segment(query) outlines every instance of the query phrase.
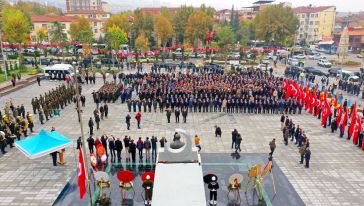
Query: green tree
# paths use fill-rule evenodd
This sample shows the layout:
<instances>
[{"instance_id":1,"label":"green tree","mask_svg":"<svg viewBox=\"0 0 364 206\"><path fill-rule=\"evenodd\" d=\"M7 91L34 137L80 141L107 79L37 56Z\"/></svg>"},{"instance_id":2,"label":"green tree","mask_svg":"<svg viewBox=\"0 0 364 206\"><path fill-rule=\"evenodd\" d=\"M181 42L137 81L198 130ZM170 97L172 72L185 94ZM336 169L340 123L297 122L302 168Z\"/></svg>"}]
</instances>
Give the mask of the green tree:
<instances>
[{"instance_id":1,"label":"green tree","mask_svg":"<svg viewBox=\"0 0 364 206\"><path fill-rule=\"evenodd\" d=\"M110 17L110 18L105 21L103 28L104 31L108 31L108 29L115 25L122 29L127 33L130 32L131 27L131 23L130 23L127 15L123 14L117 14L119 15L114 15Z\"/></svg>"},{"instance_id":2,"label":"green tree","mask_svg":"<svg viewBox=\"0 0 364 206\"><path fill-rule=\"evenodd\" d=\"M189 16L193 13L194 9L192 6L186 7L188 6L181 6L181 7L178 12L177 12L173 21L173 23L174 29L176 33L176 37L177 43L182 44L184 41L184 36L185 30Z\"/></svg>"},{"instance_id":3,"label":"green tree","mask_svg":"<svg viewBox=\"0 0 364 206\"><path fill-rule=\"evenodd\" d=\"M292 12L291 8L285 7L281 5L273 5L265 8L265 9L258 13L255 19L256 33L256 37L261 40L275 44L277 43L283 45L287 45L291 44L297 28L299 21L296 15Z\"/></svg>"},{"instance_id":4,"label":"green tree","mask_svg":"<svg viewBox=\"0 0 364 206\"><path fill-rule=\"evenodd\" d=\"M52 28L49 32L49 39L52 44L58 44L62 45L62 48L66 48L67 52L68 50L66 45L67 41L67 35L64 30L66 30L65 29L64 25L57 21L52 23ZM62 56L64 61L64 51L62 51Z\"/></svg>"},{"instance_id":5,"label":"green tree","mask_svg":"<svg viewBox=\"0 0 364 206\"><path fill-rule=\"evenodd\" d=\"M155 31L163 46L164 47L165 47L169 39L173 37L174 35L174 30L172 26L172 24L167 18L163 16L159 16L156 20L155 27Z\"/></svg>"},{"instance_id":6,"label":"green tree","mask_svg":"<svg viewBox=\"0 0 364 206\"><path fill-rule=\"evenodd\" d=\"M124 44L128 42L128 38L127 35L124 30L115 25L112 26L112 27L108 29L107 33L105 34L105 38L108 45L110 47L115 50L119 50L121 44ZM114 65L114 60L113 63Z\"/></svg>"},{"instance_id":7,"label":"green tree","mask_svg":"<svg viewBox=\"0 0 364 206\"><path fill-rule=\"evenodd\" d=\"M211 17L213 17L215 13L215 9L212 7L206 7L206 6L205 4L201 4L200 9L200 11L204 12L205 14Z\"/></svg>"},{"instance_id":8,"label":"green tree","mask_svg":"<svg viewBox=\"0 0 364 206\"><path fill-rule=\"evenodd\" d=\"M127 35L124 30L115 25L114 25L110 28L109 28L105 36L106 41L111 48L117 50L119 49L121 44L124 44L128 42L128 40Z\"/></svg>"},{"instance_id":9,"label":"green tree","mask_svg":"<svg viewBox=\"0 0 364 206\"><path fill-rule=\"evenodd\" d=\"M212 18L205 13L201 11L194 11L189 17L186 26L185 31L185 35L189 40L192 45L197 46L197 42L198 40L203 41L212 24Z\"/></svg>"},{"instance_id":10,"label":"green tree","mask_svg":"<svg viewBox=\"0 0 364 206\"><path fill-rule=\"evenodd\" d=\"M155 45L155 41L153 33L154 33L154 20L153 16L149 13L147 13L144 20L143 29L140 33L142 33L144 32L148 39L148 40L151 44L153 46Z\"/></svg>"},{"instance_id":11,"label":"green tree","mask_svg":"<svg viewBox=\"0 0 364 206\"><path fill-rule=\"evenodd\" d=\"M229 26L221 26L217 28L216 31L217 42L220 47L223 47L231 45L235 43L235 35L231 27Z\"/></svg>"},{"instance_id":12,"label":"green tree","mask_svg":"<svg viewBox=\"0 0 364 206\"><path fill-rule=\"evenodd\" d=\"M136 38L135 43L135 48L136 46L137 50L139 50L144 52L149 50L149 41L147 37L144 32L140 32L142 33Z\"/></svg>"},{"instance_id":13,"label":"green tree","mask_svg":"<svg viewBox=\"0 0 364 206\"><path fill-rule=\"evenodd\" d=\"M241 46L246 47L251 39L255 39L254 38L255 33L254 35L253 25L252 27L253 22L248 20L242 20L240 23L240 27L238 32L237 30L236 38L239 42Z\"/></svg>"}]
</instances>

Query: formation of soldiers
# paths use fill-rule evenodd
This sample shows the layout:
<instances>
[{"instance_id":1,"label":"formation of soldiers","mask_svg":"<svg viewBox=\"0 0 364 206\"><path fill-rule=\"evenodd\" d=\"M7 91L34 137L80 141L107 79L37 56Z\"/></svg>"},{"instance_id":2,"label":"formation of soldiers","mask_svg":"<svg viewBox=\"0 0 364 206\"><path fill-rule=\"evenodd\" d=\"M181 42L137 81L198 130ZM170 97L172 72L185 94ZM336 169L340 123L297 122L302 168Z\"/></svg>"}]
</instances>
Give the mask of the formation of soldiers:
<instances>
[{"instance_id":1,"label":"formation of soldiers","mask_svg":"<svg viewBox=\"0 0 364 206\"><path fill-rule=\"evenodd\" d=\"M125 88L121 95L122 103L125 98L128 106L129 112L138 110L141 111L144 106L144 112L148 109L149 113L153 108L155 112L158 106L162 113L166 108L171 108L173 112L175 108L188 108L189 112L217 112L240 113L253 113L257 114L272 113L288 113L290 114L301 113L302 107L300 103L295 100L290 99L286 100L283 96L283 79L278 77L264 75L261 71L252 71L233 74L210 73L202 74L148 74L126 75L124 82ZM134 90L139 96L135 99L132 94Z\"/></svg>"},{"instance_id":2,"label":"formation of soldiers","mask_svg":"<svg viewBox=\"0 0 364 206\"><path fill-rule=\"evenodd\" d=\"M33 109L34 114L39 114L39 119L42 125L43 123L44 125L44 120L49 120L49 117L53 117L55 115L59 115L59 110L64 108L66 106L72 102L73 96L74 96L76 92L75 88L71 85L72 86L67 86L63 84L54 89L54 88L43 95L40 95L38 99L38 97L32 98L31 102ZM81 86L80 89L81 91Z\"/></svg>"},{"instance_id":3,"label":"formation of soldiers","mask_svg":"<svg viewBox=\"0 0 364 206\"><path fill-rule=\"evenodd\" d=\"M102 102L110 102L112 101L114 103L116 101L120 94L123 88L123 85L120 83L118 84L106 82L96 93L95 91L91 94L93 94L93 98L95 103L98 104Z\"/></svg>"},{"instance_id":4,"label":"formation of soldiers","mask_svg":"<svg viewBox=\"0 0 364 206\"><path fill-rule=\"evenodd\" d=\"M33 115L29 113L30 112L25 113L25 109L23 105L15 107L12 101L6 103L3 109L3 114L0 110L0 148L2 153L4 154L6 153L5 149L7 145L10 145L10 148L14 147L13 144L15 139L20 140L22 135L27 138L28 134L28 128L32 133L34 125L33 119Z\"/></svg>"}]
</instances>

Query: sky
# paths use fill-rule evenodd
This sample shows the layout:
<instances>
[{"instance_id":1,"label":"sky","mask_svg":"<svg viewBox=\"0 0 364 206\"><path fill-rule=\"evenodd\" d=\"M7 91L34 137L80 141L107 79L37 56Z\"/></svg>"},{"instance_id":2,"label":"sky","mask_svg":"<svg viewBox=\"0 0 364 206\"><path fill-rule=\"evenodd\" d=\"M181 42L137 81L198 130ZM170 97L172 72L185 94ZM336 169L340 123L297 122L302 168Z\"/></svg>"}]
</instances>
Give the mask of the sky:
<instances>
[{"instance_id":1,"label":"sky","mask_svg":"<svg viewBox=\"0 0 364 206\"><path fill-rule=\"evenodd\" d=\"M276 0L276 2L288 2L292 3L293 7L302 6L306 6L310 4L314 6L329 6L333 5L337 7L337 11L342 12L353 12L364 11L364 0ZM248 6L252 6L250 5L257 0L161 0L167 4L171 4L176 6L184 4L189 5L198 6L204 3L209 6L213 6L217 9L231 8L233 4L235 8L239 8Z\"/></svg>"}]
</instances>

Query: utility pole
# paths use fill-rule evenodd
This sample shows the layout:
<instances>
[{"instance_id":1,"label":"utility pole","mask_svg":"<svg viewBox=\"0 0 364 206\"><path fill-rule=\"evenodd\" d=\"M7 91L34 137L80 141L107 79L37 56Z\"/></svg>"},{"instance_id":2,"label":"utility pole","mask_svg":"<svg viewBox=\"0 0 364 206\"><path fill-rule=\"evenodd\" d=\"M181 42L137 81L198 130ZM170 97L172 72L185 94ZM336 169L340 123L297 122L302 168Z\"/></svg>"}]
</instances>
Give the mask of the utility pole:
<instances>
[{"instance_id":1,"label":"utility pole","mask_svg":"<svg viewBox=\"0 0 364 206\"><path fill-rule=\"evenodd\" d=\"M83 124L80 106L80 98L79 85L77 75L78 77L77 68L77 63L73 61L74 77L75 75L74 79L76 92L76 107L78 115L81 132L82 149L83 155L83 161L85 165L85 176L87 177L88 183L88 188L90 197L90 205L92 206L92 201L91 186L90 188L91 182L88 173L89 173L88 168L88 161L86 157L87 153L86 152L86 143L87 141L85 140Z\"/></svg>"}]
</instances>

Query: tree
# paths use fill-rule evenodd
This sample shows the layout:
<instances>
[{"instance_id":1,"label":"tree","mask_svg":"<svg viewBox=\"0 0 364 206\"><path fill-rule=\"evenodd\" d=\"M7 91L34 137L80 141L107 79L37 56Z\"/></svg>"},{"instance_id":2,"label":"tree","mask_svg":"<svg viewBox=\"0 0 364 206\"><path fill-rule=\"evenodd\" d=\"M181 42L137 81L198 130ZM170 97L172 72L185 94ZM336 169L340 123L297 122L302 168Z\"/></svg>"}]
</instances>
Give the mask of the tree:
<instances>
[{"instance_id":1,"label":"tree","mask_svg":"<svg viewBox=\"0 0 364 206\"><path fill-rule=\"evenodd\" d=\"M17 9L11 8L5 8L3 12L3 20L2 18L3 24L3 30L6 35L8 41L14 43L22 44L26 42L27 41L27 37L30 32L30 24L29 20L24 14L24 13Z\"/></svg>"},{"instance_id":2,"label":"tree","mask_svg":"<svg viewBox=\"0 0 364 206\"><path fill-rule=\"evenodd\" d=\"M181 7L178 12L177 12L173 21L173 23L174 29L176 33L176 37L177 43L182 44L184 41L184 36L185 30L189 16L193 13L194 9L193 7L189 6L190 7L185 6L181 6Z\"/></svg>"},{"instance_id":3,"label":"tree","mask_svg":"<svg viewBox=\"0 0 364 206\"><path fill-rule=\"evenodd\" d=\"M59 22L55 21L57 22L53 22L52 28L49 32L49 34L50 42L53 44L58 44L62 45L62 48L67 48L67 43L66 45L67 39L67 35L64 31L65 28L64 25ZM64 54L65 52L63 50L62 55L64 61Z\"/></svg>"},{"instance_id":4,"label":"tree","mask_svg":"<svg viewBox=\"0 0 364 206\"><path fill-rule=\"evenodd\" d=\"M88 20L83 17L81 17L76 21L71 23L69 32L71 36L72 40L80 42L85 44L90 43L92 43L93 38L93 34L91 26Z\"/></svg>"},{"instance_id":5,"label":"tree","mask_svg":"<svg viewBox=\"0 0 364 206\"><path fill-rule=\"evenodd\" d=\"M47 33L46 31L43 27L39 29L37 33L37 42L41 43L42 42L47 39L48 34Z\"/></svg>"},{"instance_id":6,"label":"tree","mask_svg":"<svg viewBox=\"0 0 364 206\"><path fill-rule=\"evenodd\" d=\"M209 29L212 24L212 18L203 12L201 11L195 11L189 16L185 30L185 35L189 40L192 45L197 46L196 41L201 40L199 41L203 41Z\"/></svg>"},{"instance_id":7,"label":"tree","mask_svg":"<svg viewBox=\"0 0 364 206\"><path fill-rule=\"evenodd\" d=\"M16 9L8 7L3 10L2 24L3 22L2 29L5 34L6 34L6 38L8 42L15 43L17 43L21 45L27 41L27 38L30 32L30 22L28 18L26 17L24 13L17 9ZM22 49L21 49L19 57L19 62L22 69L23 62Z\"/></svg>"},{"instance_id":8,"label":"tree","mask_svg":"<svg viewBox=\"0 0 364 206\"><path fill-rule=\"evenodd\" d=\"M239 42L241 46L246 47L251 39L254 39L255 33L253 29L253 22L248 20L242 20L240 23L240 28L238 32L237 30L237 34L236 37Z\"/></svg>"},{"instance_id":9,"label":"tree","mask_svg":"<svg viewBox=\"0 0 364 206\"><path fill-rule=\"evenodd\" d=\"M115 50L119 50L121 44L124 44L128 42L127 34L126 34L124 30L119 27L115 25L112 26L112 27L108 29L107 33L105 35L106 42L108 43L108 46ZM113 60L113 64L114 66L114 62Z\"/></svg>"},{"instance_id":10,"label":"tree","mask_svg":"<svg viewBox=\"0 0 364 206\"><path fill-rule=\"evenodd\" d=\"M135 45L135 46L138 50L142 51L146 52L145 51L149 50L149 41L144 32L143 32L136 38Z\"/></svg>"},{"instance_id":11,"label":"tree","mask_svg":"<svg viewBox=\"0 0 364 206\"><path fill-rule=\"evenodd\" d=\"M147 13L144 19L143 30L140 32L138 33L142 33L145 32L145 34L147 37L149 42L154 46L155 44L155 40L153 35L154 31L154 20L153 16L149 13Z\"/></svg>"},{"instance_id":12,"label":"tree","mask_svg":"<svg viewBox=\"0 0 364 206\"><path fill-rule=\"evenodd\" d=\"M205 4L201 4L200 9L200 11L204 12L205 14L211 17L213 17L215 13L215 9L212 7L206 7L206 6Z\"/></svg>"},{"instance_id":13,"label":"tree","mask_svg":"<svg viewBox=\"0 0 364 206\"><path fill-rule=\"evenodd\" d=\"M106 20L103 27L104 31L108 31L108 29L115 25L122 29L127 33L130 32L131 27L131 23L129 21L128 16L127 16L124 14L117 14L119 15L114 15L110 17L110 18Z\"/></svg>"},{"instance_id":14,"label":"tree","mask_svg":"<svg viewBox=\"0 0 364 206\"><path fill-rule=\"evenodd\" d=\"M235 35L231 27L229 26L221 26L217 28L216 31L217 42L220 47L223 47L228 46L235 43Z\"/></svg>"},{"instance_id":15,"label":"tree","mask_svg":"<svg viewBox=\"0 0 364 206\"><path fill-rule=\"evenodd\" d=\"M292 41L296 31L299 21L295 15L290 8L279 5L273 5L267 7L262 11L258 13L255 19L256 33L257 38L261 40L275 44L276 43L283 45L289 45Z\"/></svg>"},{"instance_id":16,"label":"tree","mask_svg":"<svg viewBox=\"0 0 364 206\"><path fill-rule=\"evenodd\" d=\"M155 31L160 40L162 45L165 47L169 39L173 37L174 35L174 30L171 23L167 18L163 16L159 16L156 21L155 26Z\"/></svg>"}]
</instances>

